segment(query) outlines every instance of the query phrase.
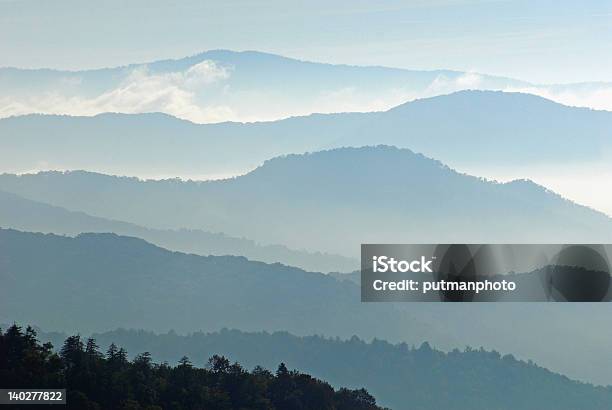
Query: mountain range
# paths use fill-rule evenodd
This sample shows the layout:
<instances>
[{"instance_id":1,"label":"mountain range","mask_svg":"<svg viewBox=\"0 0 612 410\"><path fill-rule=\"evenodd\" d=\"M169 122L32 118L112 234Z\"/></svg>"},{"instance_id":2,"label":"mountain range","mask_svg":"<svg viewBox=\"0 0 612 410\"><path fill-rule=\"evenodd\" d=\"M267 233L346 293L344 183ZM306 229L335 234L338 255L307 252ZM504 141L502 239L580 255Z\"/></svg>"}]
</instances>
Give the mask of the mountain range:
<instances>
[{"instance_id":1,"label":"mountain range","mask_svg":"<svg viewBox=\"0 0 612 410\"><path fill-rule=\"evenodd\" d=\"M68 71L39 69L0 68L0 117L33 113L80 115L93 115L105 112L139 113L148 112L162 112L195 122L246 121L272 120L318 112L381 111L417 98L424 98L469 89L517 91L540 95L565 104L612 110L609 99L602 98L611 88L610 83L591 83L546 85L477 73L446 70L423 71L381 67L367 67L313 63L255 51L212 50L185 58L82 71Z\"/></svg>"},{"instance_id":2,"label":"mountain range","mask_svg":"<svg viewBox=\"0 0 612 410\"><path fill-rule=\"evenodd\" d=\"M74 72L42 69L32 70L0 67L0 117L32 113L50 113L76 115L92 115L104 112L117 112L132 113L157 111L198 122L271 120L317 112L369 111L385 109L416 97L441 94L472 86L496 89L525 86L529 84L511 79L445 70L420 71L378 67L365 67L311 63L255 51L237 52L226 50L213 50L182 59Z\"/></svg>"},{"instance_id":3,"label":"mountain range","mask_svg":"<svg viewBox=\"0 0 612 410\"><path fill-rule=\"evenodd\" d=\"M339 281L334 277L280 265L256 262L235 256L200 256L168 251L139 239L108 234L83 234L73 238L0 229L0 323L31 323L46 329L87 334L118 328L143 328L158 332L174 331L184 334L200 330L208 332L226 328L238 328L245 331L287 331L300 336L317 334L347 339L355 335L369 341L375 338L418 345L426 341L448 352L458 346L482 346L504 352L511 352L521 359L531 359L545 367L573 378L609 385L612 380L612 368L604 365L612 332L608 325L609 315L607 304L495 303L480 304L410 303L360 303L360 287L350 281ZM384 355L371 359L384 361Z\"/></svg>"},{"instance_id":4,"label":"mountain range","mask_svg":"<svg viewBox=\"0 0 612 410\"><path fill-rule=\"evenodd\" d=\"M333 334L349 338L354 332L371 338L386 328L385 332L400 339L407 335L404 329L393 329L387 325L395 321L406 323L417 334L433 334L429 327L413 319L408 312L401 312L391 306L359 304L359 286L349 282L341 282L329 276L282 265L250 261L240 256L202 256L169 251L152 245L140 239L109 234L82 234L74 238L49 234L35 234L2 229L0 233L0 281L3 285L1 296L1 321L15 320L19 322L34 320L44 328L88 332L110 329L118 326L130 328L141 327L158 331L174 330L184 333L197 329L216 329L232 327L248 330L286 330L299 334ZM24 298L32 302L24 305Z\"/></svg>"},{"instance_id":5,"label":"mountain range","mask_svg":"<svg viewBox=\"0 0 612 410\"><path fill-rule=\"evenodd\" d=\"M175 360L175 352L193 354L197 360L214 351L229 354L246 364L277 365L282 359L340 385L361 386L365 379L375 395L397 408L506 408L606 408L611 389L577 383L526 361L530 360L576 380L612 385L612 366L605 365L612 333L606 304L487 303L483 304L401 303L361 303L357 263L360 243L612 243L612 217L612 204L606 174L612 175L612 111L612 106L592 103L594 94L611 84L536 85L512 79L444 70L424 71L311 63L262 53L217 50L182 59L79 72L0 68L0 240L0 321L32 323L47 329L93 333L122 327L157 332L115 331L97 335L104 342L121 338L131 350L151 349L164 360ZM494 352L452 349L465 345L514 353L521 361ZM537 173L562 182L554 186L542 182ZM325 367L337 358L343 366ZM517 172L532 179L516 179Z\"/></svg>"},{"instance_id":6,"label":"mountain range","mask_svg":"<svg viewBox=\"0 0 612 410\"><path fill-rule=\"evenodd\" d=\"M28 115L0 120L2 170L6 172L27 172L32 170L75 169L97 170L105 173L155 178L180 176L198 179L240 174L249 171L273 156L335 148L385 144L410 149L438 159L456 168L477 166L484 169L600 162L610 160L612 152L609 136L612 132L612 112L563 106L533 95L484 91L465 91L406 103L384 112L312 115L271 122L247 123L194 124L163 114L103 114L93 117L79 117Z\"/></svg>"},{"instance_id":7,"label":"mountain range","mask_svg":"<svg viewBox=\"0 0 612 410\"><path fill-rule=\"evenodd\" d=\"M0 227L29 231L70 235L95 232L104 233L110 232L122 235L138 237L168 249L203 255L240 255L253 260L271 263L278 262L312 271L328 272L333 271L347 272L359 268L359 260L331 254L317 252L315 253L290 249L282 245L260 245L249 239L228 236L224 234L192 229L162 230L148 228L125 222L94 217L82 212L78 212L40 202L25 199L11 193L0 191Z\"/></svg>"},{"instance_id":8,"label":"mountain range","mask_svg":"<svg viewBox=\"0 0 612 410\"><path fill-rule=\"evenodd\" d=\"M612 218L568 200L528 180L498 183L456 172L440 162L408 150L385 146L357 148L348 148L274 158L246 175L225 180L201 182L173 180L149 181L84 172L47 172L17 176L8 174L0 175L0 189L26 198L98 217L128 222L155 229L198 229L251 239L262 244L281 244L290 248L331 253L353 258L358 256L360 243L535 243L608 243L612 237Z\"/></svg>"}]
</instances>

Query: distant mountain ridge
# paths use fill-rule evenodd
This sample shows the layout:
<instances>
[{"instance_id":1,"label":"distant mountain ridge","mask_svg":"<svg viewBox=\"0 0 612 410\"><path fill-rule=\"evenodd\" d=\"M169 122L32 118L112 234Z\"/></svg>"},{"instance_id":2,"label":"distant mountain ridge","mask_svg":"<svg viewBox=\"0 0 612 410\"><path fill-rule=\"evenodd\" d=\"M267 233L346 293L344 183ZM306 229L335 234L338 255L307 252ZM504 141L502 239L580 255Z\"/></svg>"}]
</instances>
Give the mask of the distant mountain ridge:
<instances>
[{"instance_id":1,"label":"distant mountain ridge","mask_svg":"<svg viewBox=\"0 0 612 410\"><path fill-rule=\"evenodd\" d=\"M157 331L175 330L183 333L198 329L219 329L227 326L250 330L286 330L299 334L335 334L349 337L355 332L373 337L383 323L395 319L404 323L420 334L437 335L435 331L411 317L409 313L398 311L391 306L367 306L359 304L359 289L354 283L340 282L329 276L282 265L250 261L241 256L198 256L169 251L150 244L141 239L110 234L83 234L73 237L0 229L0 279L2 283L0 320L35 321L45 328L87 332L113 328L142 326ZM405 329L396 329L396 336L405 335ZM24 305L25 296L33 303Z\"/></svg>"},{"instance_id":2,"label":"distant mountain ridge","mask_svg":"<svg viewBox=\"0 0 612 410\"><path fill-rule=\"evenodd\" d=\"M438 159L455 168L471 167L508 169L566 164L604 162L612 157L612 112L566 107L532 95L481 91L466 91L448 95L414 101L385 112L313 115L272 122L242 124L228 123L201 125L179 120L164 114L106 114L93 117L76 117L31 115L0 120L0 163L4 172L28 172L32 170L83 169L118 175L129 175L153 178L176 177L203 179L240 174L250 171L271 157L335 148L385 144L413 150Z\"/></svg>"},{"instance_id":3,"label":"distant mountain ridge","mask_svg":"<svg viewBox=\"0 0 612 410\"><path fill-rule=\"evenodd\" d=\"M26 198L109 219L126 221L143 226L164 229L192 228L249 238L264 244L282 244L294 249L306 249L356 257L361 243L489 243L494 242L517 243L525 242L606 243L612 239L612 218L569 201L530 181L517 181L501 184L458 173L439 162L405 149L381 146L374 147L337 149L304 155L292 155L273 159L246 175L226 180L202 182L183 182L175 180L147 181L82 172L54 172L17 176L0 174L0 189Z\"/></svg>"},{"instance_id":4,"label":"distant mountain ridge","mask_svg":"<svg viewBox=\"0 0 612 410\"><path fill-rule=\"evenodd\" d=\"M93 115L105 112L141 113L158 111L199 122L272 120L317 112L369 111L386 109L411 99L442 94L472 87L488 89L527 86L525 82L500 77L446 70L420 71L372 66L366 67L307 62L271 54L252 51L236 52L228 50L212 50L185 58L82 71L68 71L41 69L0 68L0 117L38 112L77 115Z\"/></svg>"},{"instance_id":5,"label":"distant mountain ridge","mask_svg":"<svg viewBox=\"0 0 612 410\"><path fill-rule=\"evenodd\" d=\"M358 268L359 264L357 260L335 255L320 253L311 253L289 249L281 245L271 245L263 246L244 238L230 237L221 233L213 233L200 230L185 229L171 230L156 230L129 223L90 216L82 212L69 211L63 208L25 199L13 194L0 191L0 227L29 231L73 235L96 232L105 233L111 232L122 235L138 237L168 249L203 255L233 255L244 256L250 259L271 263L278 262L312 271L327 272L334 271L347 272Z\"/></svg>"},{"instance_id":6,"label":"distant mountain ridge","mask_svg":"<svg viewBox=\"0 0 612 410\"><path fill-rule=\"evenodd\" d=\"M364 112L385 110L407 101L470 89L524 92L544 96L565 104L612 110L608 100L596 97L612 88L611 83L539 84L486 74L448 70L415 70L374 66L359 66L311 62L255 51L210 50L189 57L132 64L123 66L77 71L66 71L50 69L36 69L0 68L0 117L33 113L50 113L77 115L93 115L104 112L164 112L197 122L242 121L272 120L320 112Z\"/></svg>"}]
</instances>

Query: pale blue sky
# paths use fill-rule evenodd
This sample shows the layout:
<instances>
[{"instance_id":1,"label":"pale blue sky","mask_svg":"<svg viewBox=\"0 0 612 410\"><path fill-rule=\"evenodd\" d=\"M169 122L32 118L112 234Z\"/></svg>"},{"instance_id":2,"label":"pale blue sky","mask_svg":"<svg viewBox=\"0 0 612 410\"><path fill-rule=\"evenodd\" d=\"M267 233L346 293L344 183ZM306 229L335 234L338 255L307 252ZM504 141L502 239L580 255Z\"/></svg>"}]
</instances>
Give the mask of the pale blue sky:
<instances>
[{"instance_id":1,"label":"pale blue sky","mask_svg":"<svg viewBox=\"0 0 612 410\"><path fill-rule=\"evenodd\" d=\"M69 68L74 69L100 67L186 56L208 49L260 50L308 60L336 63L380 65L419 69L447 68L503 75L536 82L612 81L612 1L486 1L452 0L404 1L314 0L297 2L283 1L221 1L113 0L99 1L69 0L0 0L0 66Z\"/></svg>"}]
</instances>

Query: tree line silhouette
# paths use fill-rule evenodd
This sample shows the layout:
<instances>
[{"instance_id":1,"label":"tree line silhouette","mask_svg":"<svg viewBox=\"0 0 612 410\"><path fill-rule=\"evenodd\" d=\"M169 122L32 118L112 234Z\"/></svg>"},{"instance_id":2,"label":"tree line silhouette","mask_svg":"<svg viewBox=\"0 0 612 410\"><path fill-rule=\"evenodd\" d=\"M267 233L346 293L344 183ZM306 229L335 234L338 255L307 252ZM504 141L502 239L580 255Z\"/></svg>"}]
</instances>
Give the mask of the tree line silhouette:
<instances>
[{"instance_id":1,"label":"tree line silhouette","mask_svg":"<svg viewBox=\"0 0 612 410\"><path fill-rule=\"evenodd\" d=\"M12 325L4 332L0 331L0 388L67 388L67 404L69 408L82 409L188 409L227 410L233 409L292 410L323 409L336 410L380 410L374 397L364 389L352 390L344 388L335 391L330 385L307 374L289 370L282 362L275 373L258 366L249 372L237 363L232 363L225 356L213 355L204 368L195 367L186 356L181 358L176 366L165 363L159 364L153 362L150 353L144 352L130 361L126 351L112 343L104 354L93 339L82 340L79 335L69 336L56 354L51 343L40 344L35 329L27 327L25 331L17 325Z\"/></svg>"}]
</instances>

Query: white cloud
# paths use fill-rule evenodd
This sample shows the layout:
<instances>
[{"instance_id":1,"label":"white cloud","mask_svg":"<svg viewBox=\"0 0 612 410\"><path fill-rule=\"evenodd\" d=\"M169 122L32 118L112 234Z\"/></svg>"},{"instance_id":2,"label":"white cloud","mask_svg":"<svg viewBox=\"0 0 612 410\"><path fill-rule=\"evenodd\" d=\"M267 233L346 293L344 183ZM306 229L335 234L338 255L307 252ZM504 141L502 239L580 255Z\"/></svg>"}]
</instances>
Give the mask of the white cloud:
<instances>
[{"instance_id":1,"label":"white cloud","mask_svg":"<svg viewBox=\"0 0 612 410\"><path fill-rule=\"evenodd\" d=\"M412 87L390 88L382 89L372 92L365 92L356 86L348 87L322 92L311 104L294 111L289 115L306 115L311 113L358 112L384 111L415 99L429 97L469 89L483 89L488 85L481 74L469 72L454 78L439 74L429 85L422 89Z\"/></svg>"},{"instance_id":2,"label":"white cloud","mask_svg":"<svg viewBox=\"0 0 612 410\"><path fill-rule=\"evenodd\" d=\"M33 113L78 115L89 116L105 112L137 113L162 112L198 123L207 123L225 121L266 121L314 113L357 112L383 111L418 98L425 98L467 89L496 90L531 93L563 104L601 109L612 110L612 84L599 83L560 86L538 85L516 86L516 82L495 79L473 72L467 72L459 75L439 74L428 84L412 84L374 87L370 84L356 84L334 88L325 89L312 86L309 94L296 96L289 92L284 92L281 86L263 89L256 81L252 84L233 83L231 77L233 69L210 60L205 60L182 71L156 73L143 66L137 68L128 73L120 82L104 92L91 95L91 85L79 75L62 77L55 86L37 94L0 95L0 117Z\"/></svg>"},{"instance_id":3,"label":"white cloud","mask_svg":"<svg viewBox=\"0 0 612 410\"><path fill-rule=\"evenodd\" d=\"M80 96L67 96L58 91L45 93L42 95L19 100L13 97L0 98L0 117L33 113L81 115L86 116L107 112L135 113L162 112L196 122L213 122L222 121L233 115L232 108L222 105L204 105L198 102L197 97L198 93L205 94L207 86L226 80L230 77L230 70L206 59L183 72L174 72L159 74L150 73L146 66L134 69L118 86L95 97L87 98Z\"/></svg>"},{"instance_id":4,"label":"white cloud","mask_svg":"<svg viewBox=\"0 0 612 410\"><path fill-rule=\"evenodd\" d=\"M467 72L455 78L451 78L442 74L437 76L428 86L420 97L427 97L436 95L445 94L467 89L480 89L487 85L486 84L481 74Z\"/></svg>"},{"instance_id":5,"label":"white cloud","mask_svg":"<svg viewBox=\"0 0 612 410\"><path fill-rule=\"evenodd\" d=\"M514 92L520 92L534 94L568 106L582 107L586 107L595 109L612 111L612 84L604 83L594 83L592 84L581 84L558 86L542 86L520 87L508 87L503 91Z\"/></svg>"}]
</instances>

